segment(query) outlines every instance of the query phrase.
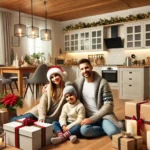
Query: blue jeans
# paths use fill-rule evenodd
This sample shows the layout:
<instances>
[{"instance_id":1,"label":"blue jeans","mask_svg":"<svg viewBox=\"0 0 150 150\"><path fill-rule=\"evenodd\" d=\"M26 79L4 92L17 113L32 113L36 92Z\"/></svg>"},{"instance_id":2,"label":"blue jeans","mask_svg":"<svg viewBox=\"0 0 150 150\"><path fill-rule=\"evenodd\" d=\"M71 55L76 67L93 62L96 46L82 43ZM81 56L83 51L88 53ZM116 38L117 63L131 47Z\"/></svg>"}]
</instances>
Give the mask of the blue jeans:
<instances>
[{"instance_id":1,"label":"blue jeans","mask_svg":"<svg viewBox=\"0 0 150 150\"><path fill-rule=\"evenodd\" d=\"M80 126L81 128L80 124L78 124L74 126L70 129L69 130L70 134L73 135L80 136ZM56 134L58 131L62 131L62 129L59 122L57 121L52 122L53 125L53 129ZM71 124L69 122L66 124Z\"/></svg>"},{"instance_id":2,"label":"blue jeans","mask_svg":"<svg viewBox=\"0 0 150 150\"><path fill-rule=\"evenodd\" d=\"M107 134L111 139L112 137L112 135L120 133L120 129L114 125L111 121L104 119L105 120L101 120L95 123L89 124L88 124L81 126L80 131L82 136L89 138L102 136Z\"/></svg>"},{"instance_id":3,"label":"blue jeans","mask_svg":"<svg viewBox=\"0 0 150 150\"><path fill-rule=\"evenodd\" d=\"M27 118L32 118L34 120L38 120L38 118L34 116L34 115L30 113L26 113L26 114L18 116L16 116L10 119L9 122L15 121L20 119Z\"/></svg>"}]
</instances>

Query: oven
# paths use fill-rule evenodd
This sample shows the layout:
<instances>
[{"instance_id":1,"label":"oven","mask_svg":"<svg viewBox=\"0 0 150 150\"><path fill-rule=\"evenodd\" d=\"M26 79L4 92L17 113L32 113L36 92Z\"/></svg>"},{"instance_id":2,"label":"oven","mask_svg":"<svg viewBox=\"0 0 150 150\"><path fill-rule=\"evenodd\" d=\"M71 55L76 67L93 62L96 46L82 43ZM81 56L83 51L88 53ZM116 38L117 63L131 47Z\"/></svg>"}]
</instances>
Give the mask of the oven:
<instances>
[{"instance_id":1,"label":"oven","mask_svg":"<svg viewBox=\"0 0 150 150\"><path fill-rule=\"evenodd\" d=\"M113 87L117 87L118 89L118 70L117 66L103 66L102 69L102 77L107 80L110 86Z\"/></svg>"}]
</instances>

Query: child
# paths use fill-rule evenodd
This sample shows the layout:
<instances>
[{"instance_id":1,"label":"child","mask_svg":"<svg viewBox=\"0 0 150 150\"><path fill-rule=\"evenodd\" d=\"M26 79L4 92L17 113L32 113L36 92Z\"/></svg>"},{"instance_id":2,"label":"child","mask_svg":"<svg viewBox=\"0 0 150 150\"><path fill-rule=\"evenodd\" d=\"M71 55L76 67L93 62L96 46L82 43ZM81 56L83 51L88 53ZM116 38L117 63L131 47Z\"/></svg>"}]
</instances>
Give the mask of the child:
<instances>
[{"instance_id":1,"label":"child","mask_svg":"<svg viewBox=\"0 0 150 150\"><path fill-rule=\"evenodd\" d=\"M62 142L68 139L73 143L77 140L77 136L80 135L80 123L85 117L85 109L83 105L77 98L77 93L75 89L71 84L70 82L67 82L65 86L66 86L63 91L63 94L67 101L67 103L63 106L61 114L59 119L59 123L58 121L55 121L52 123L54 128L54 132L56 133L57 137L51 138L52 145L53 144L57 144Z\"/></svg>"}]
</instances>

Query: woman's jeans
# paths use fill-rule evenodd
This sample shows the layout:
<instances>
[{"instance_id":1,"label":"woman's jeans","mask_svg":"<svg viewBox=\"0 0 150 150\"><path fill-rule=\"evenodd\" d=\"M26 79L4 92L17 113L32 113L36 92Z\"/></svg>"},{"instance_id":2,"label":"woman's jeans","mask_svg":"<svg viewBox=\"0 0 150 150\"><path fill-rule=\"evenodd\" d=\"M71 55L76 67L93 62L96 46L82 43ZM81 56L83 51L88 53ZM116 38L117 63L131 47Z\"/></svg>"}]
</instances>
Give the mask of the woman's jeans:
<instances>
[{"instance_id":1,"label":"woman's jeans","mask_svg":"<svg viewBox=\"0 0 150 150\"><path fill-rule=\"evenodd\" d=\"M69 130L70 134L73 135L80 136L80 126L81 128L80 124L78 124L74 126L70 129ZM55 133L56 133L60 131L62 131L62 129L59 122L57 121L55 121L51 124L53 124L53 129ZM66 124L71 124L69 122Z\"/></svg>"},{"instance_id":2,"label":"woman's jeans","mask_svg":"<svg viewBox=\"0 0 150 150\"><path fill-rule=\"evenodd\" d=\"M34 120L38 120L38 118L34 116L34 115L30 113L26 113L26 114L18 116L16 116L10 119L9 122L15 121L20 119L27 118L32 118Z\"/></svg>"},{"instance_id":3,"label":"woman's jeans","mask_svg":"<svg viewBox=\"0 0 150 150\"><path fill-rule=\"evenodd\" d=\"M101 120L95 123L89 124L88 124L81 126L80 131L82 136L89 138L102 136L107 134L111 139L112 137L112 135L120 133L120 129L114 125L111 121L104 119L105 120Z\"/></svg>"}]
</instances>

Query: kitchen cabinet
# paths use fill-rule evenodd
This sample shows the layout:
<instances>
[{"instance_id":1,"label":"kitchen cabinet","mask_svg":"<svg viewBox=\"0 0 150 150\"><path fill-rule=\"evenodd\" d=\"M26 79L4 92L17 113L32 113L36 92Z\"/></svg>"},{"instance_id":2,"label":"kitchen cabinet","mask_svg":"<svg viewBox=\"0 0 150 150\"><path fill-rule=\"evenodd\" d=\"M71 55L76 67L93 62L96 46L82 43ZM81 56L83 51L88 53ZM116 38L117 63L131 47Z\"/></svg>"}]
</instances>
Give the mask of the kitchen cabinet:
<instances>
[{"instance_id":1,"label":"kitchen cabinet","mask_svg":"<svg viewBox=\"0 0 150 150\"><path fill-rule=\"evenodd\" d=\"M149 68L144 67L142 68L119 68L119 97L120 99L137 100L143 100L148 98L149 96Z\"/></svg>"},{"instance_id":2,"label":"kitchen cabinet","mask_svg":"<svg viewBox=\"0 0 150 150\"><path fill-rule=\"evenodd\" d=\"M136 22L132 23L125 24L125 48L128 49L134 49L136 50L142 48L150 48L150 21L148 20L146 21L141 21L137 23Z\"/></svg>"},{"instance_id":3,"label":"kitchen cabinet","mask_svg":"<svg viewBox=\"0 0 150 150\"><path fill-rule=\"evenodd\" d=\"M102 51L103 49L103 27L93 27L89 28L83 29L73 31L65 32L64 35L64 46L65 52L79 52L96 51Z\"/></svg>"},{"instance_id":4,"label":"kitchen cabinet","mask_svg":"<svg viewBox=\"0 0 150 150\"><path fill-rule=\"evenodd\" d=\"M125 48L128 49L135 49L143 47L143 31L142 24L140 23L128 23L130 24L126 24L125 27L125 35L126 33L125 38Z\"/></svg>"}]
</instances>

